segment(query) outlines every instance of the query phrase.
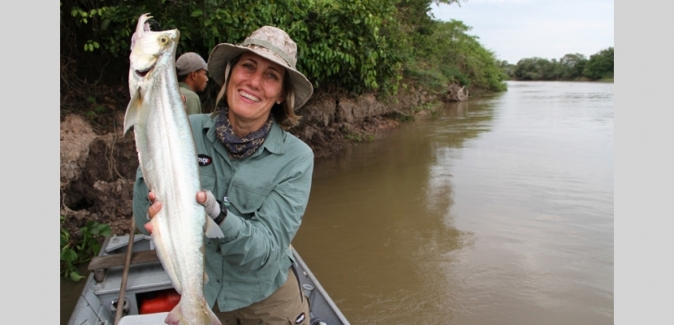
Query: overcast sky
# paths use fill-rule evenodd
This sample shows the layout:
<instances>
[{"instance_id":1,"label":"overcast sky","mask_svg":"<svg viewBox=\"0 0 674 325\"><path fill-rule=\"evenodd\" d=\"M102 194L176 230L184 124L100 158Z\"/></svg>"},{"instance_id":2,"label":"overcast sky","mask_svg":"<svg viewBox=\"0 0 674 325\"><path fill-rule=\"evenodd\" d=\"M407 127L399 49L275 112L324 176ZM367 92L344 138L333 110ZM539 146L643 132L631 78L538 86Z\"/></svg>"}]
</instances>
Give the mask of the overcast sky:
<instances>
[{"instance_id":1,"label":"overcast sky","mask_svg":"<svg viewBox=\"0 0 674 325\"><path fill-rule=\"evenodd\" d=\"M437 20L446 21L453 19L462 21L466 26L473 27L467 34L479 37L478 41L486 48L494 52L499 60L505 60L514 65L522 58L538 57L548 59L559 59L568 53L582 53L588 58L603 49L614 46L614 0L468 0L459 6L457 4L433 6L432 13Z\"/></svg>"}]
</instances>

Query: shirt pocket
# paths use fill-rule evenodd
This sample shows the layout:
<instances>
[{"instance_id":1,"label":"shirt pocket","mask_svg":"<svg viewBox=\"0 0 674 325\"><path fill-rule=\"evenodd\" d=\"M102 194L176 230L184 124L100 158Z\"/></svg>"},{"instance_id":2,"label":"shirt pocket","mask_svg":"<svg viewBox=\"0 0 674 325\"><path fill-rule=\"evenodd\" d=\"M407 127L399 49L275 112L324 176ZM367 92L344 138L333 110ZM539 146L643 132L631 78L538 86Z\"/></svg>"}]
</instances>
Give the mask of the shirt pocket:
<instances>
[{"instance_id":1,"label":"shirt pocket","mask_svg":"<svg viewBox=\"0 0 674 325\"><path fill-rule=\"evenodd\" d=\"M270 189L264 188L253 188L245 187L240 184L233 184L228 194L228 197L232 205L243 215L252 215L255 211L259 210L268 194L270 193Z\"/></svg>"}]
</instances>

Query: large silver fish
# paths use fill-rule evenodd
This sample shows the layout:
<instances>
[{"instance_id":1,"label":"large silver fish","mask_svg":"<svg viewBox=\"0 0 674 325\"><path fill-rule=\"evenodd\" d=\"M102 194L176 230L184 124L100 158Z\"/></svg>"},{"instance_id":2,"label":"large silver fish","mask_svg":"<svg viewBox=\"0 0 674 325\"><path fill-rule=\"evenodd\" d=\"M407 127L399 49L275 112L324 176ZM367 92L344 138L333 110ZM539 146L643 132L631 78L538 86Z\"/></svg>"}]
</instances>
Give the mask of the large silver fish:
<instances>
[{"instance_id":1,"label":"large silver fish","mask_svg":"<svg viewBox=\"0 0 674 325\"><path fill-rule=\"evenodd\" d=\"M204 208L196 202L196 193L201 189L198 168L198 159L190 126L179 91L175 67L175 54L180 34L177 29L162 31L151 31L147 22L151 17L144 13L139 19L132 39L130 59L129 84L131 99L125 114L124 134L133 126L140 165L146 183L162 204L162 209L151 221L153 229L152 235L160 260L174 287L182 295L179 304L170 312L165 321L170 325L186 324L195 325L214 324L221 325L203 296L203 286L207 278L204 269L204 231L208 237L223 237L221 230L205 212Z\"/></svg>"}]
</instances>

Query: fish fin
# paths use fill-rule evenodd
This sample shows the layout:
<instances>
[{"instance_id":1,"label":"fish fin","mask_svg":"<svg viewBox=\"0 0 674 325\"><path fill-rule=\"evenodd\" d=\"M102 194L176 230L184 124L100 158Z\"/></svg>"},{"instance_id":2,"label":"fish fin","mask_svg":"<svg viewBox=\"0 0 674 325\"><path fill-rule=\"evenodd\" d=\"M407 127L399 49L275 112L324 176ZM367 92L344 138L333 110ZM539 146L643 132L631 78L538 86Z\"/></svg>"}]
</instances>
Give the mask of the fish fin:
<instances>
[{"instance_id":1,"label":"fish fin","mask_svg":"<svg viewBox=\"0 0 674 325\"><path fill-rule=\"evenodd\" d=\"M221 229L215 222L213 219L206 215L205 236L211 238L224 238L224 234Z\"/></svg>"},{"instance_id":2,"label":"fish fin","mask_svg":"<svg viewBox=\"0 0 674 325\"><path fill-rule=\"evenodd\" d=\"M206 272L204 272L203 277L203 284L204 284L208 283L209 279L209 278Z\"/></svg>"},{"instance_id":3,"label":"fish fin","mask_svg":"<svg viewBox=\"0 0 674 325\"><path fill-rule=\"evenodd\" d=\"M211 325L222 325L218 318L213 311L208 305L205 299L203 301L202 309L203 308L208 316L209 320L210 318Z\"/></svg>"},{"instance_id":4,"label":"fish fin","mask_svg":"<svg viewBox=\"0 0 674 325\"><path fill-rule=\"evenodd\" d=\"M126 134L128 131L138 120L139 113L142 105L141 104L142 102L140 92L140 88L132 93L132 97L128 105L125 113L124 124L124 130L123 134Z\"/></svg>"},{"instance_id":5,"label":"fish fin","mask_svg":"<svg viewBox=\"0 0 674 325\"><path fill-rule=\"evenodd\" d=\"M165 320L165 323L169 325L178 325L182 323L183 317L181 307L182 301L181 301L170 311Z\"/></svg>"}]
</instances>

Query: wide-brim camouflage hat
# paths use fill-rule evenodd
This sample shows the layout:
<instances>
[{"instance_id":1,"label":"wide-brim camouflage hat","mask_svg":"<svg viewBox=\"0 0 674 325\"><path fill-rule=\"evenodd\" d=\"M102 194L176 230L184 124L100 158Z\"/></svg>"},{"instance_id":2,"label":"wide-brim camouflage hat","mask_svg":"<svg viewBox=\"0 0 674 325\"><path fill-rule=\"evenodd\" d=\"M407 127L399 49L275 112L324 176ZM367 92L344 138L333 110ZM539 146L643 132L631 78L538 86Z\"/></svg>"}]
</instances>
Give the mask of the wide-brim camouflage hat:
<instances>
[{"instance_id":1,"label":"wide-brim camouflage hat","mask_svg":"<svg viewBox=\"0 0 674 325\"><path fill-rule=\"evenodd\" d=\"M210 55L208 61L208 70L211 77L221 86L223 85L225 69L228 63L239 55L245 52L251 52L278 64L284 67L288 72L294 92L294 110L303 106L313 93L313 87L311 83L303 74L296 69L297 53L297 45L289 36L286 32L278 28L270 26L265 26L256 30L239 45L227 43L222 43L215 46Z\"/></svg>"}]
</instances>

